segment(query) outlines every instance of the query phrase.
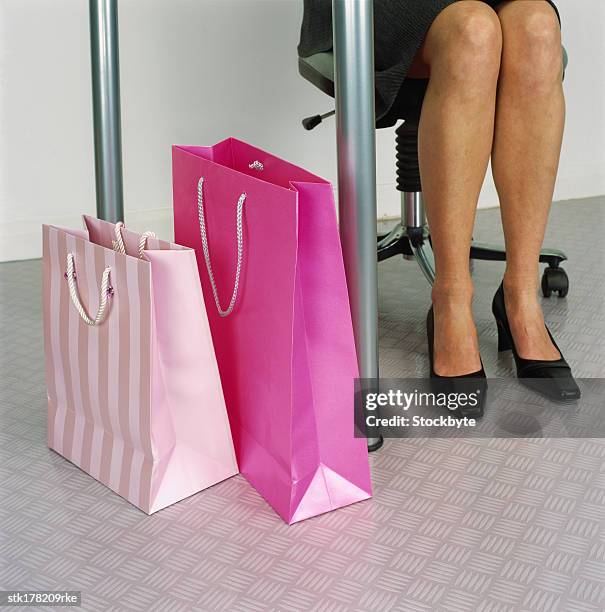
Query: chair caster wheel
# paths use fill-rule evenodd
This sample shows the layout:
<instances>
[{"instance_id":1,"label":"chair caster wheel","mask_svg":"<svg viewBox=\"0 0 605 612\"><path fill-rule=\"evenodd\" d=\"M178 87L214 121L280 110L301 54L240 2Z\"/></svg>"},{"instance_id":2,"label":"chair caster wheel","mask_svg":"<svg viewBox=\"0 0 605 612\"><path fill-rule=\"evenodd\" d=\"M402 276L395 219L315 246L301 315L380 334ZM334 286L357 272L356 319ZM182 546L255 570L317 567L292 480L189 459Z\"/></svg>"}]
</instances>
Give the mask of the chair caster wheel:
<instances>
[{"instance_id":1,"label":"chair caster wheel","mask_svg":"<svg viewBox=\"0 0 605 612\"><path fill-rule=\"evenodd\" d=\"M378 450L383 446L384 440L383 436L379 434L379 437L376 443L368 445L368 452L374 452Z\"/></svg>"},{"instance_id":2,"label":"chair caster wheel","mask_svg":"<svg viewBox=\"0 0 605 612\"><path fill-rule=\"evenodd\" d=\"M567 296L569 288L569 280L567 274L563 268L553 268L549 267L544 270L542 278L541 285L543 295L547 298L551 297L553 292L557 292L560 298L563 298Z\"/></svg>"}]
</instances>

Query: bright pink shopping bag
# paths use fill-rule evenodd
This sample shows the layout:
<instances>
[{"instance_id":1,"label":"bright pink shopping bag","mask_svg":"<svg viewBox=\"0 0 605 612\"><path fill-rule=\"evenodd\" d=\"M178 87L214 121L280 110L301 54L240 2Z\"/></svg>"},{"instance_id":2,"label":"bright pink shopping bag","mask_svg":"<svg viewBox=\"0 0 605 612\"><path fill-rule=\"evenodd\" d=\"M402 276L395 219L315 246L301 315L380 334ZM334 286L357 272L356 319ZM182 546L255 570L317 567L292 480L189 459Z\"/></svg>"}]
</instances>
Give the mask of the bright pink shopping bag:
<instances>
[{"instance_id":1,"label":"bright pink shopping bag","mask_svg":"<svg viewBox=\"0 0 605 612\"><path fill-rule=\"evenodd\" d=\"M358 373L349 305L331 185L321 178L232 137L212 147L173 146L173 178L175 235L177 241L195 249L240 470L288 524L371 497L371 481L365 440L354 437L354 380Z\"/></svg>"},{"instance_id":2,"label":"bright pink shopping bag","mask_svg":"<svg viewBox=\"0 0 605 612\"><path fill-rule=\"evenodd\" d=\"M112 224L85 216L86 230L69 230L45 225L43 229L44 297L44 319L48 408L48 446L149 514L238 473L219 375L193 250L119 229Z\"/></svg>"}]
</instances>

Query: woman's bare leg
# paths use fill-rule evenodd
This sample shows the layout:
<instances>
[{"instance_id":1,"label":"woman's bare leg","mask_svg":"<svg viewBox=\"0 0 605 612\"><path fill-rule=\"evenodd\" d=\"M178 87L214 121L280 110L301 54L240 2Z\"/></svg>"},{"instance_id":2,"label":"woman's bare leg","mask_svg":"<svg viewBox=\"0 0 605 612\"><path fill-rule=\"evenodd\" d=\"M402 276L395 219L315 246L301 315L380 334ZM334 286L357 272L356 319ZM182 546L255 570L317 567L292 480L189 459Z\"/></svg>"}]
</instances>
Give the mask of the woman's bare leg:
<instances>
[{"instance_id":1,"label":"woman's bare leg","mask_svg":"<svg viewBox=\"0 0 605 612\"><path fill-rule=\"evenodd\" d=\"M562 85L562 52L559 22L552 7L544 0L516 0L501 3L497 9L503 35L502 62L498 90L495 133L492 158L493 173L499 196L507 251L507 260L504 284L507 313L517 349L522 357L530 359L559 359L559 354L547 334L538 297L539 274L538 263L552 198L562 142L565 107Z\"/></svg>"},{"instance_id":2,"label":"woman's bare leg","mask_svg":"<svg viewBox=\"0 0 605 612\"><path fill-rule=\"evenodd\" d=\"M449 6L440 13L429 30L418 59L429 67L430 77L419 125L419 159L423 190L435 258L436 278L432 293L435 319L434 365L436 373L445 376L455 376L477 371L481 367L477 337L472 315L472 283L469 268L469 252L477 203L492 147L497 83L501 56L501 30L497 14L487 5L473 0L462 0ZM414 76L419 76L417 62Z\"/></svg>"}]
</instances>

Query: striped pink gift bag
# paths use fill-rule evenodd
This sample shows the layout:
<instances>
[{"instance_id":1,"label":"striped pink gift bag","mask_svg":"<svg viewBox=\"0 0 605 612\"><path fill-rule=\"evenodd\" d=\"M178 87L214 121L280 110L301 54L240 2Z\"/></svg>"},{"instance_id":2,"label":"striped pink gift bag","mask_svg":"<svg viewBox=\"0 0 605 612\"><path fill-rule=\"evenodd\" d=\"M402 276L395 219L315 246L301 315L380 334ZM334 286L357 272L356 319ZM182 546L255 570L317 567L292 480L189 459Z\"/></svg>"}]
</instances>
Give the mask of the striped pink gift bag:
<instances>
[{"instance_id":1,"label":"striped pink gift bag","mask_svg":"<svg viewBox=\"0 0 605 612\"><path fill-rule=\"evenodd\" d=\"M48 446L147 513L150 514L238 473L210 331L200 286L195 255L193 250L84 216L86 230L70 230L44 225L43 232L45 357L48 395Z\"/></svg>"}]
</instances>

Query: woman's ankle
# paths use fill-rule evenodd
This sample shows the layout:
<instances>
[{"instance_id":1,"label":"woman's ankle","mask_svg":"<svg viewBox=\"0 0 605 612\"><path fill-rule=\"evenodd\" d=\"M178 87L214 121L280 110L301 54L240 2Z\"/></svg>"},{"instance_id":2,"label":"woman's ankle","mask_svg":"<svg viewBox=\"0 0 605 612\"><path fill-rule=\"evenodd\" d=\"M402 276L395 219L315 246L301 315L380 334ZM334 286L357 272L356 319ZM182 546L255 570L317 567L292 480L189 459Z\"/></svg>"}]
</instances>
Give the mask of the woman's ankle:
<instances>
[{"instance_id":1,"label":"woman's ankle","mask_svg":"<svg viewBox=\"0 0 605 612\"><path fill-rule=\"evenodd\" d=\"M509 316L522 315L524 311L533 311L539 307L538 293L539 289L539 282L537 274L504 274L503 284L506 308Z\"/></svg>"},{"instance_id":2,"label":"woman's ankle","mask_svg":"<svg viewBox=\"0 0 605 612\"><path fill-rule=\"evenodd\" d=\"M503 278L503 286L505 294L510 297L525 296L532 296L536 297L539 289L539 278L537 273L524 271L522 272L512 272L506 271Z\"/></svg>"},{"instance_id":3,"label":"woman's ankle","mask_svg":"<svg viewBox=\"0 0 605 612\"><path fill-rule=\"evenodd\" d=\"M472 303L474 292L472 280L470 279L456 279L452 281L448 279L442 280L437 278L431 291L432 303L437 306L457 305L462 306L470 306Z\"/></svg>"}]
</instances>

